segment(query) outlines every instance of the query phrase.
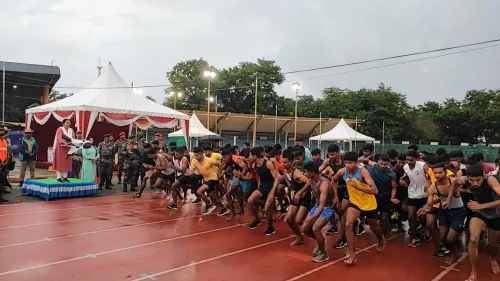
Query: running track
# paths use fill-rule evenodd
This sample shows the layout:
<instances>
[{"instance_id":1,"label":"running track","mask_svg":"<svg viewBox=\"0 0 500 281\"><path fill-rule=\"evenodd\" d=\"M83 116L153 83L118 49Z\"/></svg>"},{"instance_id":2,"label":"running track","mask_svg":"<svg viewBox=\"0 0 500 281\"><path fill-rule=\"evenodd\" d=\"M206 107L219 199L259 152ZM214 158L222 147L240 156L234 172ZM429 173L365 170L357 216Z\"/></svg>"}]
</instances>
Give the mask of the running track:
<instances>
[{"instance_id":1,"label":"running track","mask_svg":"<svg viewBox=\"0 0 500 281\"><path fill-rule=\"evenodd\" d=\"M317 265L310 260L313 241L307 239L307 245L289 247L291 232L283 221L276 221L277 234L264 237L265 223L254 230L249 230L245 224L252 220L249 216L241 216L235 221L229 222L214 215L200 217L201 205L187 204L177 211L171 211L165 208L165 200L152 199L152 194L147 194L141 199L134 199L129 195L64 200L52 202L26 203L0 206L0 281L15 281L120 280L138 281L143 280L240 280L244 281L257 280L308 280L427 281L446 281L465 280L470 272L466 256L462 262L447 266L443 258L434 258L430 244L423 244L419 249L408 249L402 236L392 236L383 254L377 253L375 249L375 238L369 234L356 238L358 253L358 263L352 267L346 267L343 263L344 250L336 250L331 247L339 235L328 236L327 245L330 261ZM483 253L480 253L479 281L500 280L489 271L489 264Z\"/></svg>"}]
</instances>

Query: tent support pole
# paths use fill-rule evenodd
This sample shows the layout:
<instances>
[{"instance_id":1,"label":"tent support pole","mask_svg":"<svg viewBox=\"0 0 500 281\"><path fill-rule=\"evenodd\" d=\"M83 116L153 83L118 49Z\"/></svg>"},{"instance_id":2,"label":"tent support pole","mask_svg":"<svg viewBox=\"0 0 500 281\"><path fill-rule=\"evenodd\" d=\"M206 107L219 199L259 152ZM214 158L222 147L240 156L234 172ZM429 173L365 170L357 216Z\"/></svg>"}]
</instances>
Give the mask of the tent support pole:
<instances>
[{"instance_id":1,"label":"tent support pole","mask_svg":"<svg viewBox=\"0 0 500 281\"><path fill-rule=\"evenodd\" d=\"M87 139L87 136L85 130L85 111L82 111L82 126L81 130L83 138L83 139Z\"/></svg>"},{"instance_id":2,"label":"tent support pole","mask_svg":"<svg viewBox=\"0 0 500 281\"><path fill-rule=\"evenodd\" d=\"M322 138L321 140L322 130L322 112L320 112L320 117L319 115L320 120L319 125L319 135L320 139L319 140L319 145L318 147L321 151L321 146Z\"/></svg>"}]
</instances>

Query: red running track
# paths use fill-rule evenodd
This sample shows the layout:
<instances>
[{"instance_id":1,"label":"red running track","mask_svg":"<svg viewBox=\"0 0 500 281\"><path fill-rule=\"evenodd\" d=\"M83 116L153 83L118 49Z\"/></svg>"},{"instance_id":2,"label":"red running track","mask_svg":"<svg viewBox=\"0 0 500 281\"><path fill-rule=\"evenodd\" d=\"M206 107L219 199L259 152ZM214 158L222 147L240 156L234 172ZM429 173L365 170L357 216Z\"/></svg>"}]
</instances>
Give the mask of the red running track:
<instances>
[{"instance_id":1,"label":"red running track","mask_svg":"<svg viewBox=\"0 0 500 281\"><path fill-rule=\"evenodd\" d=\"M264 236L265 223L255 230L250 230L245 226L251 219L248 215L238 217L235 221L229 222L214 215L200 217L201 205L187 204L177 211L171 211L165 208L166 202L161 199L152 199L152 193L142 199L134 199L130 196L117 196L64 200L54 202L7 205L0 206L0 281L15 281L118 280L138 281L143 280L240 280L244 281L259 280L317 280L422 281L439 281L466 280L470 271L466 256L462 262L447 266L443 258L434 258L430 244L424 244L418 249L409 249L406 245L405 238L401 236L392 237L383 253L375 251L375 238L369 233L356 238L358 253L358 263L352 267L346 267L343 263L345 250L334 250L331 245L338 239L338 235L328 236L327 245L330 260L321 264L311 262L312 239L302 246L290 246L291 232L283 221L275 221L276 235ZM480 252L479 281L498 280L499 276L490 273L487 258Z\"/></svg>"}]
</instances>

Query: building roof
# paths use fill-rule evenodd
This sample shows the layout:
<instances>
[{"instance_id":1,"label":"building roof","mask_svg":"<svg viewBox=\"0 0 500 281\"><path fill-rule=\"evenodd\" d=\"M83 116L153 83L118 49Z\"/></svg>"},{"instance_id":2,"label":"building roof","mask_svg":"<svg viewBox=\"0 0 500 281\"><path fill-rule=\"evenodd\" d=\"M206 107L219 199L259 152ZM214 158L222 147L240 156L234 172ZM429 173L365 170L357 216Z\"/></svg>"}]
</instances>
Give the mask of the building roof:
<instances>
[{"instance_id":1,"label":"building roof","mask_svg":"<svg viewBox=\"0 0 500 281\"><path fill-rule=\"evenodd\" d=\"M59 67L55 66L40 65L20 63L10 62L5 62L6 100L5 108L6 114L6 121L13 122L24 122L25 114L25 109L33 105L39 105L42 97L44 87L48 87L50 91L61 77ZM4 62L0 60L0 75L2 75Z\"/></svg>"},{"instance_id":2,"label":"building roof","mask_svg":"<svg viewBox=\"0 0 500 281\"><path fill-rule=\"evenodd\" d=\"M215 131L215 120L218 120L217 131L232 132L245 132L253 130L254 115L250 114L244 114L224 112L218 112L216 116L215 112L210 112L210 127L207 126L207 112L201 111L196 111L196 114L203 125L211 131ZM257 133L270 133L274 134L277 130L280 132L288 132L290 134L294 134L294 116L284 116L259 115L257 117ZM339 118L321 118L321 126L320 125L320 118L312 118L298 117L297 132L298 135L307 137L316 135L320 133L320 127L321 127L321 132L326 132L334 128L341 119ZM356 121L351 119L345 119L345 122L350 125L354 125ZM181 112L191 115L193 111L191 110L181 110ZM357 123L361 123L360 119Z\"/></svg>"}]
</instances>

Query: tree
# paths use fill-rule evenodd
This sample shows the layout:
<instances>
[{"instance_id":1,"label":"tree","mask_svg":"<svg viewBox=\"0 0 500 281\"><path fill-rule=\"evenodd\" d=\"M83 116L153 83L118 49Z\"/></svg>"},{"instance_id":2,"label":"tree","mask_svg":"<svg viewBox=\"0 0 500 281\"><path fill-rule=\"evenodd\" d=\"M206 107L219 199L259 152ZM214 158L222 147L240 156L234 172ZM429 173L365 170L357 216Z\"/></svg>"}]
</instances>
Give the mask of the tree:
<instances>
[{"instance_id":1,"label":"tree","mask_svg":"<svg viewBox=\"0 0 500 281\"><path fill-rule=\"evenodd\" d=\"M281 71L280 67L276 65L274 61L263 59L258 59L256 63L252 62L243 62L234 67L222 70L220 75L221 79L222 87L214 90L218 98L220 111L247 113L254 113L255 107L255 93L256 87L255 83L257 83L257 100L258 98L257 110L259 114L274 115L276 106L278 102L278 96L273 87L282 83L285 78Z\"/></svg>"},{"instance_id":2,"label":"tree","mask_svg":"<svg viewBox=\"0 0 500 281\"><path fill-rule=\"evenodd\" d=\"M455 99L447 99L443 104L440 111L436 114L436 122L442 135L441 141L445 143L459 144L460 142L476 143L477 138L468 131L470 127L469 121L470 117L469 113L464 108L462 102Z\"/></svg>"},{"instance_id":3,"label":"tree","mask_svg":"<svg viewBox=\"0 0 500 281\"><path fill-rule=\"evenodd\" d=\"M73 93L66 93L62 94L58 92L60 91L54 90L52 90L49 95L49 100L54 101L63 99L73 95Z\"/></svg>"},{"instance_id":4,"label":"tree","mask_svg":"<svg viewBox=\"0 0 500 281\"><path fill-rule=\"evenodd\" d=\"M383 133L383 126L385 126L385 140L401 140L407 127L408 121L408 113L411 108L408 104L404 95L395 92L390 88L381 83L376 90L366 89L361 89L358 91L352 91L347 89L331 88L327 88L323 90L323 100L319 103L318 108L323 112L323 116L340 117L360 120L363 123L357 128L360 132L381 140Z\"/></svg>"},{"instance_id":5,"label":"tree","mask_svg":"<svg viewBox=\"0 0 500 281\"><path fill-rule=\"evenodd\" d=\"M167 94L172 91L177 92L181 92L183 95L181 99L177 98L177 108L192 110L207 110L207 94L208 82L207 78L203 76L203 72L209 69L219 74L219 71L215 68L209 65L208 62L200 58L177 63L170 72L166 73L171 86L164 91ZM220 84L219 78L215 77L211 82L211 89L218 88ZM165 104L166 106L173 107L174 97L167 97Z\"/></svg>"},{"instance_id":6,"label":"tree","mask_svg":"<svg viewBox=\"0 0 500 281\"><path fill-rule=\"evenodd\" d=\"M499 141L499 127L498 120L500 120L500 90L479 90L473 90L467 92L463 102L463 109L469 113L470 119L465 124L470 134L476 138L484 137L487 145L492 141Z\"/></svg>"},{"instance_id":7,"label":"tree","mask_svg":"<svg viewBox=\"0 0 500 281\"><path fill-rule=\"evenodd\" d=\"M464 142L474 144L484 137L487 144L500 141L500 90L474 90L467 92L463 100L449 99L442 103L429 101L417 106L409 106L405 95L394 91L381 83L378 88L354 90L331 87L323 89L321 99L310 95L299 96L297 111L299 117L315 117L334 118L339 117L357 119L361 123L358 127L359 131L382 141L382 129L385 125L385 141L437 141L444 143L458 144ZM207 103L208 79L202 75L205 70L212 70L218 74L211 81L210 96L217 96L217 111L253 114L256 88L258 93L258 114L271 115L276 114L276 105L279 116L295 116L295 99L278 96L273 86L283 83L285 78L279 66L273 60L259 59L255 62L242 62L235 66L219 70L201 58L177 63L167 75L172 86L164 91L182 92L182 97L177 97L177 108L207 111ZM172 108L174 99L169 95L163 103Z\"/></svg>"},{"instance_id":8,"label":"tree","mask_svg":"<svg viewBox=\"0 0 500 281\"><path fill-rule=\"evenodd\" d=\"M225 69L218 70L203 59L191 60L179 63L174 66L173 70L167 73L169 80L173 87L166 89L166 93L171 91L183 93L183 97L177 100L177 108L200 110L207 111L207 98L208 82L207 78L203 76L203 72L208 69L217 73L217 76L211 80L210 96L217 96L217 101L218 111L244 113L253 113L255 101L255 84L257 81L258 103L258 114L275 114L275 107L279 99L274 89L274 85L280 84L284 81L284 77L279 66L273 61L262 59L258 59L256 63L252 62L242 62L236 66ZM167 97L166 106L173 107L173 97Z\"/></svg>"},{"instance_id":9,"label":"tree","mask_svg":"<svg viewBox=\"0 0 500 281\"><path fill-rule=\"evenodd\" d=\"M420 106L411 110L409 125L405 133L403 138L409 141L413 142L422 141L420 140L429 141L440 141L441 137L440 131L438 126L435 122L434 117L430 112L423 109Z\"/></svg>"}]
</instances>

